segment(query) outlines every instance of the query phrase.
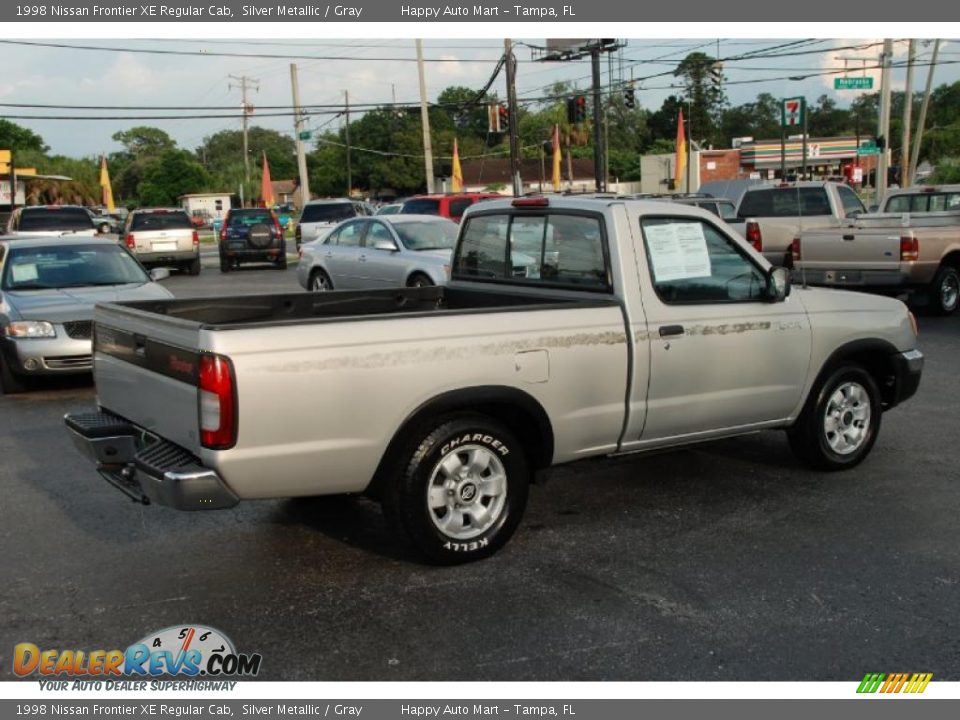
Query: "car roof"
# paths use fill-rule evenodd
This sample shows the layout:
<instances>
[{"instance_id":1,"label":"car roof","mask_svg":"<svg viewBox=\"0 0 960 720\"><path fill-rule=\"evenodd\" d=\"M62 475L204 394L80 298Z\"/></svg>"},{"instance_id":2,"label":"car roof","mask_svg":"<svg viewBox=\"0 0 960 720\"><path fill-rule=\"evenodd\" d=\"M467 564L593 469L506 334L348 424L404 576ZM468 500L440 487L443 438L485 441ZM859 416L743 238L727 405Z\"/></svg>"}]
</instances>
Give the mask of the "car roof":
<instances>
[{"instance_id":1,"label":"car roof","mask_svg":"<svg viewBox=\"0 0 960 720\"><path fill-rule=\"evenodd\" d=\"M18 210L22 212L40 210L59 210L63 209L78 210L88 210L90 209L79 205L29 205L18 208Z\"/></svg>"},{"instance_id":2,"label":"car roof","mask_svg":"<svg viewBox=\"0 0 960 720\"><path fill-rule=\"evenodd\" d=\"M116 239L103 237L67 233L62 235L53 234L40 236L19 236L15 234L6 236L0 236L0 244L15 244L18 248L29 247L46 247L56 245L86 244L105 245L118 245Z\"/></svg>"},{"instance_id":3,"label":"car roof","mask_svg":"<svg viewBox=\"0 0 960 720\"><path fill-rule=\"evenodd\" d=\"M370 219L376 218L378 220L394 224L400 224L412 222L450 223L456 225L453 221L448 218L435 215L423 214L396 214L392 215L374 216Z\"/></svg>"},{"instance_id":4,"label":"car roof","mask_svg":"<svg viewBox=\"0 0 960 720\"><path fill-rule=\"evenodd\" d=\"M139 208L131 212L135 214L164 213L180 212L185 213L187 212L185 208L167 208L159 207L157 208Z\"/></svg>"},{"instance_id":5,"label":"car roof","mask_svg":"<svg viewBox=\"0 0 960 720\"><path fill-rule=\"evenodd\" d=\"M513 201L518 200L528 200L532 198L512 198L504 195L502 199L492 200L468 207L464 215L471 215L493 211L509 211L515 209L521 211L558 209L562 210L579 209L597 211L605 207L617 204L623 204L635 209L641 214L658 215L677 211L665 209L666 204L661 200L624 198L612 196L596 197L585 195L550 195L544 197L548 204L540 206L513 207ZM683 214L715 220L718 218L708 211L689 204L683 204ZM681 203L674 203L676 208Z\"/></svg>"},{"instance_id":6,"label":"car roof","mask_svg":"<svg viewBox=\"0 0 960 720\"><path fill-rule=\"evenodd\" d=\"M460 192L458 193L442 193L424 194L412 196L406 200L436 199L451 198L449 199L470 198L482 197L485 198L494 198L507 197L498 193L484 192Z\"/></svg>"},{"instance_id":7,"label":"car roof","mask_svg":"<svg viewBox=\"0 0 960 720\"><path fill-rule=\"evenodd\" d=\"M339 204L346 203L350 203L361 202L347 198L327 198L325 199L316 199L308 201L305 205L312 205L331 204L335 203Z\"/></svg>"}]
</instances>

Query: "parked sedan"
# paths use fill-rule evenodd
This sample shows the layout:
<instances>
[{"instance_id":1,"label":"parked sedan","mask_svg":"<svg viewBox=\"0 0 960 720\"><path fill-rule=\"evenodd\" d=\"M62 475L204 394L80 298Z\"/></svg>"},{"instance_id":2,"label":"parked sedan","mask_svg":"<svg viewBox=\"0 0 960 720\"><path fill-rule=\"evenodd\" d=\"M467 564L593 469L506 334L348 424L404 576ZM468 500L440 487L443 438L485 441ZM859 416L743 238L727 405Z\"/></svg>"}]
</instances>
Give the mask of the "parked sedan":
<instances>
[{"instance_id":1,"label":"parked sedan","mask_svg":"<svg viewBox=\"0 0 960 720\"><path fill-rule=\"evenodd\" d=\"M390 215L348 220L335 227L323 240L302 244L301 261L298 266L298 280L304 288L314 291L338 289L372 289L389 287L418 286L445 284L449 275L449 264L458 229L456 223L444 218L426 215Z\"/></svg>"},{"instance_id":2,"label":"parked sedan","mask_svg":"<svg viewBox=\"0 0 960 720\"><path fill-rule=\"evenodd\" d=\"M128 250L113 239L48 236L0 241L0 388L7 394L23 391L26 377L90 372L92 365L92 321L94 305L99 302L168 299L173 295L155 281L170 275L168 270L158 268L149 275Z\"/></svg>"}]
</instances>

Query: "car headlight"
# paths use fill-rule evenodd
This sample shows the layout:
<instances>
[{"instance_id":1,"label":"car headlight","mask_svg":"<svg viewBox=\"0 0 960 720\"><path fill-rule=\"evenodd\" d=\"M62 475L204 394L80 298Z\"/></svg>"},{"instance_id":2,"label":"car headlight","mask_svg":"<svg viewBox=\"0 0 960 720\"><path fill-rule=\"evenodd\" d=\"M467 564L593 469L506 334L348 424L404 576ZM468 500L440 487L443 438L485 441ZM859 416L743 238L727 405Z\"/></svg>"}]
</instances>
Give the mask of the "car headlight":
<instances>
[{"instance_id":1,"label":"car headlight","mask_svg":"<svg viewBox=\"0 0 960 720\"><path fill-rule=\"evenodd\" d=\"M17 321L9 323L4 329L5 334L10 337L19 338L29 338L33 339L42 338L52 338L56 337L56 331L51 323L44 321Z\"/></svg>"}]
</instances>

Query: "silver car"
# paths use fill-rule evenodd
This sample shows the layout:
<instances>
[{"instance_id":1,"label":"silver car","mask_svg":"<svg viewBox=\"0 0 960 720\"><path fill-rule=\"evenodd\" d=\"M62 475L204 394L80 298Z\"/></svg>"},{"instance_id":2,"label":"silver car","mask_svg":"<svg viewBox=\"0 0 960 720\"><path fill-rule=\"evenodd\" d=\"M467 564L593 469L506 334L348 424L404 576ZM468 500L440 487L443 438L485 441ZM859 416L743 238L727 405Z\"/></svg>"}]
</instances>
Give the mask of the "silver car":
<instances>
[{"instance_id":1,"label":"silver car","mask_svg":"<svg viewBox=\"0 0 960 720\"><path fill-rule=\"evenodd\" d=\"M408 286L415 287L444 284L448 281L450 259L458 231L457 223L444 218L426 215L390 215L348 220L335 227L324 239L301 245L301 262L298 266L298 280L303 287L312 291L355 289L371 289Z\"/></svg>"},{"instance_id":2,"label":"silver car","mask_svg":"<svg viewBox=\"0 0 960 720\"><path fill-rule=\"evenodd\" d=\"M167 269L156 269L149 275L132 255L114 239L100 238L49 237L0 240L0 387L7 394L23 391L26 377L90 372L92 365L91 343L93 309L96 302L168 299L173 295L154 281L170 275Z\"/></svg>"}]
</instances>

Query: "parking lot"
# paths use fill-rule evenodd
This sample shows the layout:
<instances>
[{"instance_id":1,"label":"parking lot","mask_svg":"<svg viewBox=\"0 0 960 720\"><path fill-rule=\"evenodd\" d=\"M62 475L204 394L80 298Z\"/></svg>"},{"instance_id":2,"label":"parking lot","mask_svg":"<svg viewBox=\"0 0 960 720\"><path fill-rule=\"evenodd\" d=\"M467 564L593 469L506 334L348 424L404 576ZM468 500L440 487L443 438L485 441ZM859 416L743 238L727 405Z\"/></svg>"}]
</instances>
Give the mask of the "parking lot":
<instances>
[{"instance_id":1,"label":"parking lot","mask_svg":"<svg viewBox=\"0 0 960 720\"><path fill-rule=\"evenodd\" d=\"M928 360L918 396L885 416L879 440L869 459L851 472L828 476L799 466L781 433L767 433L700 445L693 449L558 467L546 483L534 487L524 522L510 545L490 560L453 568L430 567L391 536L377 506L361 497L248 502L228 511L188 513L133 503L102 481L72 446L60 421L64 413L93 404L94 390L88 378L43 384L20 396L0 396L0 521L5 572L0 594L0 665L9 680L12 648L21 641L56 648L122 648L153 630L186 622L210 625L230 635L239 651L263 654L262 678L278 680L858 680L868 671L931 671L936 679L960 680L960 549L957 442L960 425L960 318L920 317L920 345ZM299 290L293 266L284 272L253 266L222 276L208 257L200 277L172 276L164 284L179 296Z\"/></svg>"}]
</instances>

